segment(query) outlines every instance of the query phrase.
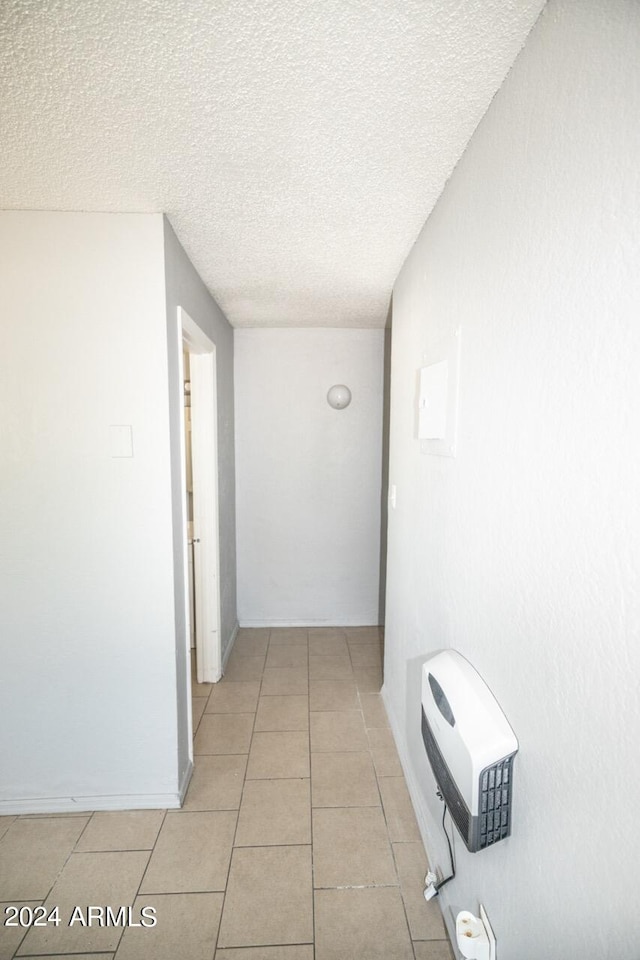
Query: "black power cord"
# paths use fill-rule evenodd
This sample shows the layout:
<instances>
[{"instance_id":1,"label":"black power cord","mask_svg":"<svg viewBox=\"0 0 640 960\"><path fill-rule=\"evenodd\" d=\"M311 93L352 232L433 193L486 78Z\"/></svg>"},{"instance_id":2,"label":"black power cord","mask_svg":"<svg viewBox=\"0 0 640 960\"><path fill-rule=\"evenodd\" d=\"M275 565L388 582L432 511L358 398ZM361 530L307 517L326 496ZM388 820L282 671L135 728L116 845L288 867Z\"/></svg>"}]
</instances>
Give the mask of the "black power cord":
<instances>
[{"instance_id":1,"label":"black power cord","mask_svg":"<svg viewBox=\"0 0 640 960\"><path fill-rule=\"evenodd\" d=\"M454 878L456 874L455 867L455 862L453 854L452 843L446 828L445 820L448 808L439 789L436 792L438 797L444 804L442 823L443 830L447 841L450 859L451 871L450 875L444 879L438 882L433 882L425 891L425 898L428 900L438 895L441 888L447 883Z\"/></svg>"},{"instance_id":2,"label":"black power cord","mask_svg":"<svg viewBox=\"0 0 640 960\"><path fill-rule=\"evenodd\" d=\"M453 855L452 845L445 823L446 814L448 809L446 803L444 803L442 825L447 841L449 851L451 870L451 874L446 878L435 884L436 892L439 892L444 885L454 878L456 874L455 869L455 863Z\"/></svg>"}]
</instances>

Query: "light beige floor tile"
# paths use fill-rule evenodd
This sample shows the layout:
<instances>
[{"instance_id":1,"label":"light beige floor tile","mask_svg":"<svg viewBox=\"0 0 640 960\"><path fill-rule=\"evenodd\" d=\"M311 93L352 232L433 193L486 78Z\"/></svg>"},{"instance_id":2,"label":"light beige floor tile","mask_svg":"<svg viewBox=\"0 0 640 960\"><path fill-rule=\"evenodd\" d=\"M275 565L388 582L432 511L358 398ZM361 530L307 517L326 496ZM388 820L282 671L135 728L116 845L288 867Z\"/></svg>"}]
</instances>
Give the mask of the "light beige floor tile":
<instances>
[{"instance_id":1,"label":"light beige floor tile","mask_svg":"<svg viewBox=\"0 0 640 960\"><path fill-rule=\"evenodd\" d=\"M286 945L262 947L219 949L216 953L216 960L314 960L313 945L297 944L299 945Z\"/></svg>"},{"instance_id":2,"label":"light beige floor tile","mask_svg":"<svg viewBox=\"0 0 640 960\"><path fill-rule=\"evenodd\" d=\"M352 638L348 638L347 643L350 651L355 648L361 648L366 647L379 652L383 658L384 655L384 641L380 638L376 639L374 638L366 639L363 637L356 637Z\"/></svg>"},{"instance_id":3,"label":"light beige floor tile","mask_svg":"<svg viewBox=\"0 0 640 960\"><path fill-rule=\"evenodd\" d=\"M282 846L273 847L236 848L233 854L218 943L220 947L313 942L313 926L311 846Z\"/></svg>"},{"instance_id":4,"label":"light beige floor tile","mask_svg":"<svg viewBox=\"0 0 640 960\"><path fill-rule=\"evenodd\" d=\"M328 636L318 636L316 635L309 638L309 654L313 656L333 656L344 657L348 656L348 649L346 640L342 635Z\"/></svg>"},{"instance_id":5,"label":"light beige floor tile","mask_svg":"<svg viewBox=\"0 0 640 960\"><path fill-rule=\"evenodd\" d=\"M263 634L253 635L246 634L240 635L235 640L232 653L244 657L252 656L259 657L265 657L269 644L269 640L268 631Z\"/></svg>"},{"instance_id":6,"label":"light beige floor tile","mask_svg":"<svg viewBox=\"0 0 640 960\"><path fill-rule=\"evenodd\" d=\"M310 783L308 779L297 779L291 780L279 779L277 780L259 780L247 781L244 788L235 841L235 847L276 845L307 844L311 843Z\"/></svg>"},{"instance_id":7,"label":"light beige floor tile","mask_svg":"<svg viewBox=\"0 0 640 960\"><path fill-rule=\"evenodd\" d=\"M182 810L193 811L237 810L240 804L248 756L221 755L223 756L199 756L195 758L194 770Z\"/></svg>"},{"instance_id":8,"label":"light beige floor tile","mask_svg":"<svg viewBox=\"0 0 640 960\"><path fill-rule=\"evenodd\" d=\"M448 940L431 941L413 942L415 956L415 960L456 960Z\"/></svg>"},{"instance_id":9,"label":"light beige floor tile","mask_svg":"<svg viewBox=\"0 0 640 960\"><path fill-rule=\"evenodd\" d=\"M59 926L32 927L18 951L19 955L33 954L114 951L123 933L123 927L69 924L75 907L79 906L86 918L86 904L110 906L115 913L123 906L132 906L149 857L149 852L129 851L124 852L74 853L65 864L53 887L45 905L59 906L61 922Z\"/></svg>"},{"instance_id":10,"label":"light beige floor tile","mask_svg":"<svg viewBox=\"0 0 640 960\"><path fill-rule=\"evenodd\" d=\"M307 644L307 628L276 628L271 630L270 642L270 646L286 644Z\"/></svg>"},{"instance_id":11,"label":"light beige floor tile","mask_svg":"<svg viewBox=\"0 0 640 960\"><path fill-rule=\"evenodd\" d=\"M383 679L383 673L381 668L362 668L354 669L354 677L359 693L378 693L382 687Z\"/></svg>"},{"instance_id":12,"label":"light beige floor tile","mask_svg":"<svg viewBox=\"0 0 640 960\"><path fill-rule=\"evenodd\" d=\"M265 668L261 690L261 696L274 695L303 695L308 693L308 673L307 668Z\"/></svg>"},{"instance_id":13,"label":"light beige floor tile","mask_svg":"<svg viewBox=\"0 0 640 960\"><path fill-rule=\"evenodd\" d=\"M237 817L237 812L223 811L219 812L184 812L167 814L140 889L141 893L170 893L224 891L225 887Z\"/></svg>"},{"instance_id":14,"label":"light beige floor tile","mask_svg":"<svg viewBox=\"0 0 640 960\"><path fill-rule=\"evenodd\" d=\"M314 887L331 887L389 885L397 885L398 881L383 814L380 807L315 809L313 815L313 842Z\"/></svg>"},{"instance_id":15,"label":"light beige floor tile","mask_svg":"<svg viewBox=\"0 0 640 960\"><path fill-rule=\"evenodd\" d=\"M366 728L387 728L389 724L385 706L380 693L369 693L361 692L359 696Z\"/></svg>"},{"instance_id":16,"label":"light beige floor tile","mask_svg":"<svg viewBox=\"0 0 640 960\"><path fill-rule=\"evenodd\" d=\"M439 898L427 902L424 898L424 880L428 867L427 859L422 843L393 843L393 851L412 940L435 940L447 938Z\"/></svg>"},{"instance_id":17,"label":"light beige floor tile","mask_svg":"<svg viewBox=\"0 0 640 960\"><path fill-rule=\"evenodd\" d=\"M377 777L403 777L403 771L391 731L387 728L371 728L368 732L369 743Z\"/></svg>"},{"instance_id":18,"label":"light beige floor tile","mask_svg":"<svg viewBox=\"0 0 640 960\"><path fill-rule=\"evenodd\" d=\"M382 663L381 651L378 645L374 644L357 644L350 647L350 653L351 659L354 669L360 668L365 669L381 667Z\"/></svg>"},{"instance_id":19,"label":"light beige floor tile","mask_svg":"<svg viewBox=\"0 0 640 960\"><path fill-rule=\"evenodd\" d=\"M379 786L390 839L395 842L421 841L415 815L406 785L403 777L385 777L379 779Z\"/></svg>"},{"instance_id":20,"label":"light beige floor tile","mask_svg":"<svg viewBox=\"0 0 640 960\"><path fill-rule=\"evenodd\" d=\"M232 653L227 664L224 674L224 680L227 682L244 682L254 680L261 680L264 668L265 660L264 656L251 656L249 657L237 656Z\"/></svg>"},{"instance_id":21,"label":"light beige floor tile","mask_svg":"<svg viewBox=\"0 0 640 960\"><path fill-rule=\"evenodd\" d=\"M0 840L5 834L9 828L16 819L16 816L0 816Z\"/></svg>"},{"instance_id":22,"label":"light beige floor tile","mask_svg":"<svg viewBox=\"0 0 640 960\"><path fill-rule=\"evenodd\" d=\"M258 706L255 725L255 731L304 731L309 729L309 699L307 695L300 695L296 696L271 696L261 697Z\"/></svg>"},{"instance_id":23,"label":"light beige floor tile","mask_svg":"<svg viewBox=\"0 0 640 960\"><path fill-rule=\"evenodd\" d=\"M307 732L260 732L253 735L246 776L248 780L259 779L289 779L309 777L310 770L309 759L309 741Z\"/></svg>"},{"instance_id":24,"label":"light beige floor tile","mask_svg":"<svg viewBox=\"0 0 640 960\"><path fill-rule=\"evenodd\" d=\"M254 714L210 714L206 713L202 719L194 741L194 753L198 755L245 754L249 751L254 721Z\"/></svg>"},{"instance_id":25,"label":"light beige floor tile","mask_svg":"<svg viewBox=\"0 0 640 960\"><path fill-rule=\"evenodd\" d=\"M267 627L239 627L236 640L248 637L259 637L269 639L271 631L271 628Z\"/></svg>"},{"instance_id":26,"label":"light beige floor tile","mask_svg":"<svg viewBox=\"0 0 640 960\"><path fill-rule=\"evenodd\" d=\"M270 669L277 668L302 668L306 669L308 656L306 645L298 644L278 644L270 646L266 661L266 667Z\"/></svg>"},{"instance_id":27,"label":"light beige floor tile","mask_svg":"<svg viewBox=\"0 0 640 960\"><path fill-rule=\"evenodd\" d=\"M18 819L11 825L0 843L0 901L44 899L88 822L89 816L53 819Z\"/></svg>"},{"instance_id":28,"label":"light beige floor tile","mask_svg":"<svg viewBox=\"0 0 640 960\"><path fill-rule=\"evenodd\" d=\"M137 811L95 812L76 847L76 852L91 852L137 850L150 850L155 843L165 815L164 810L135 810Z\"/></svg>"},{"instance_id":29,"label":"light beige floor tile","mask_svg":"<svg viewBox=\"0 0 640 960\"><path fill-rule=\"evenodd\" d=\"M362 717L361 710L352 711L311 713L310 718L311 748L312 752L360 752L368 749L369 745Z\"/></svg>"},{"instance_id":30,"label":"light beige floor tile","mask_svg":"<svg viewBox=\"0 0 640 960\"><path fill-rule=\"evenodd\" d=\"M310 710L315 711L337 711L357 709L359 705L357 688L353 680L342 681L330 680L311 680L310 685Z\"/></svg>"},{"instance_id":31,"label":"light beige floor tile","mask_svg":"<svg viewBox=\"0 0 640 960\"><path fill-rule=\"evenodd\" d=\"M310 656L309 661L309 676L310 680L348 680L353 679L353 673L349 656Z\"/></svg>"},{"instance_id":32,"label":"light beige floor tile","mask_svg":"<svg viewBox=\"0 0 640 960\"><path fill-rule=\"evenodd\" d=\"M6 921L10 919L13 920L13 916L5 913L5 908L12 906L20 908L26 907L32 910L41 905L41 900L27 901L13 900L8 902L0 903L0 960L11 960L28 931L28 927L15 926L5 926Z\"/></svg>"},{"instance_id":33,"label":"light beige floor tile","mask_svg":"<svg viewBox=\"0 0 640 960\"><path fill-rule=\"evenodd\" d=\"M206 713L226 714L231 713L250 713L256 711L260 688L260 680L248 681L227 682L223 680L222 682L215 684L206 706Z\"/></svg>"},{"instance_id":34,"label":"light beige floor tile","mask_svg":"<svg viewBox=\"0 0 640 960\"><path fill-rule=\"evenodd\" d=\"M192 700L192 720L194 735L197 730L201 718L205 710L208 700L206 697L194 697Z\"/></svg>"},{"instance_id":35,"label":"light beige floor tile","mask_svg":"<svg viewBox=\"0 0 640 960\"><path fill-rule=\"evenodd\" d=\"M315 890L315 960L346 960L413 960L413 952L399 890L393 887L379 887L367 889Z\"/></svg>"},{"instance_id":36,"label":"light beige floor tile","mask_svg":"<svg viewBox=\"0 0 640 960\"><path fill-rule=\"evenodd\" d=\"M160 896L142 896L137 899L135 906L138 916L143 907L155 908L157 924L153 927L128 928L125 932L117 954L118 960L174 960L181 958L192 960L211 960L217 936L224 897L223 893L193 893L189 894L168 894Z\"/></svg>"},{"instance_id":37,"label":"light beige floor tile","mask_svg":"<svg viewBox=\"0 0 640 960\"><path fill-rule=\"evenodd\" d=\"M362 753L318 753L312 755L312 806L317 807L330 807L373 806L381 804L372 761L369 753Z\"/></svg>"},{"instance_id":38,"label":"light beige floor tile","mask_svg":"<svg viewBox=\"0 0 640 960\"><path fill-rule=\"evenodd\" d=\"M345 639L347 634L346 632L348 628L331 626L326 627L313 627L308 629L309 641L314 640L321 640Z\"/></svg>"},{"instance_id":39,"label":"light beige floor tile","mask_svg":"<svg viewBox=\"0 0 640 960\"><path fill-rule=\"evenodd\" d=\"M354 627L346 628L347 640L349 645L363 643L376 643L381 644L383 636L383 628L375 626L368 626L366 627Z\"/></svg>"}]
</instances>

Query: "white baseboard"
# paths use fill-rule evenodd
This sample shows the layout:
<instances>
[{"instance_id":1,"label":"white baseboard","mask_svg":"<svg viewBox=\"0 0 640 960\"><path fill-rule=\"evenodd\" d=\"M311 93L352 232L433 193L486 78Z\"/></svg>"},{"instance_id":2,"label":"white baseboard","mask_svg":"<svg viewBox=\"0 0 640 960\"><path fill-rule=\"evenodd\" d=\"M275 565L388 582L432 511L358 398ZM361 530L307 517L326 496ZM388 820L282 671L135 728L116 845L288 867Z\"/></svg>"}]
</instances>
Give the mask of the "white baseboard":
<instances>
[{"instance_id":1,"label":"white baseboard","mask_svg":"<svg viewBox=\"0 0 640 960\"><path fill-rule=\"evenodd\" d=\"M236 623L228 643L226 647L225 652L223 656L222 667L222 672L224 673L226 666L228 660L232 650L240 628L238 623Z\"/></svg>"},{"instance_id":2,"label":"white baseboard","mask_svg":"<svg viewBox=\"0 0 640 960\"><path fill-rule=\"evenodd\" d=\"M179 797L180 807L182 806L192 777L194 766L192 760L189 760L188 764L184 772L179 789Z\"/></svg>"},{"instance_id":3,"label":"white baseboard","mask_svg":"<svg viewBox=\"0 0 640 960\"><path fill-rule=\"evenodd\" d=\"M45 815L53 813L71 813L144 809L179 809L182 803L183 795L181 791L176 793L158 794L93 796L5 800L0 800L0 816L13 815ZM185 792L189 782L187 778Z\"/></svg>"},{"instance_id":4,"label":"white baseboard","mask_svg":"<svg viewBox=\"0 0 640 960\"><path fill-rule=\"evenodd\" d=\"M365 615L356 617L309 620L311 619L297 620L269 620L259 619L255 620L241 619L239 626L243 628L276 628L299 627L358 627L381 626L376 622L377 618Z\"/></svg>"}]
</instances>

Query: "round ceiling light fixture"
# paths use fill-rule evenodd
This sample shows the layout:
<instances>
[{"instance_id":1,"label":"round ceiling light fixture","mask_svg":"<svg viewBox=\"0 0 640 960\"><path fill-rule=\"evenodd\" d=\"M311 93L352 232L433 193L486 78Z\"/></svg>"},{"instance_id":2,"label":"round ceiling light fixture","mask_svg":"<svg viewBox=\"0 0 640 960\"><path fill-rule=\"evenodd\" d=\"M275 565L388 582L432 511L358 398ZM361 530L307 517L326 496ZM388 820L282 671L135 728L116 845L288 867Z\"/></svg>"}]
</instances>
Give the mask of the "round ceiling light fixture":
<instances>
[{"instance_id":1,"label":"round ceiling light fixture","mask_svg":"<svg viewBox=\"0 0 640 960\"><path fill-rule=\"evenodd\" d=\"M350 404L352 396L349 388L342 384L338 384L331 387L327 394L327 401L331 407L337 410L344 409Z\"/></svg>"}]
</instances>

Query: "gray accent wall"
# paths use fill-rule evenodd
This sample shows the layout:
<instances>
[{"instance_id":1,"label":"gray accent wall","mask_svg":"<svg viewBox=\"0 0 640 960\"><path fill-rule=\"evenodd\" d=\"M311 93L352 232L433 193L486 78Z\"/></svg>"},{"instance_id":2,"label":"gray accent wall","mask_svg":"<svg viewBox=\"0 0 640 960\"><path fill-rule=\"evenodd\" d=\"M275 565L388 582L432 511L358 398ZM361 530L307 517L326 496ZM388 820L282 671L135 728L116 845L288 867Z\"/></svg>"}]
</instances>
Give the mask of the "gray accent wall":
<instances>
[{"instance_id":1,"label":"gray accent wall","mask_svg":"<svg viewBox=\"0 0 640 960\"><path fill-rule=\"evenodd\" d=\"M233 329L205 286L179 241L168 219L164 217L164 234L167 332L169 375L169 394L173 507L175 620L177 651L179 769L182 778L188 766L189 750L188 713L184 701L188 691L186 653L184 587L182 577L184 539L180 498L180 478L181 464L179 439L183 400L178 377L179 356L176 345L177 309L181 306L216 345L218 420L218 482L219 504L221 625L223 658L237 626L236 603L236 518L235 495L234 400L234 340Z\"/></svg>"}]
</instances>

